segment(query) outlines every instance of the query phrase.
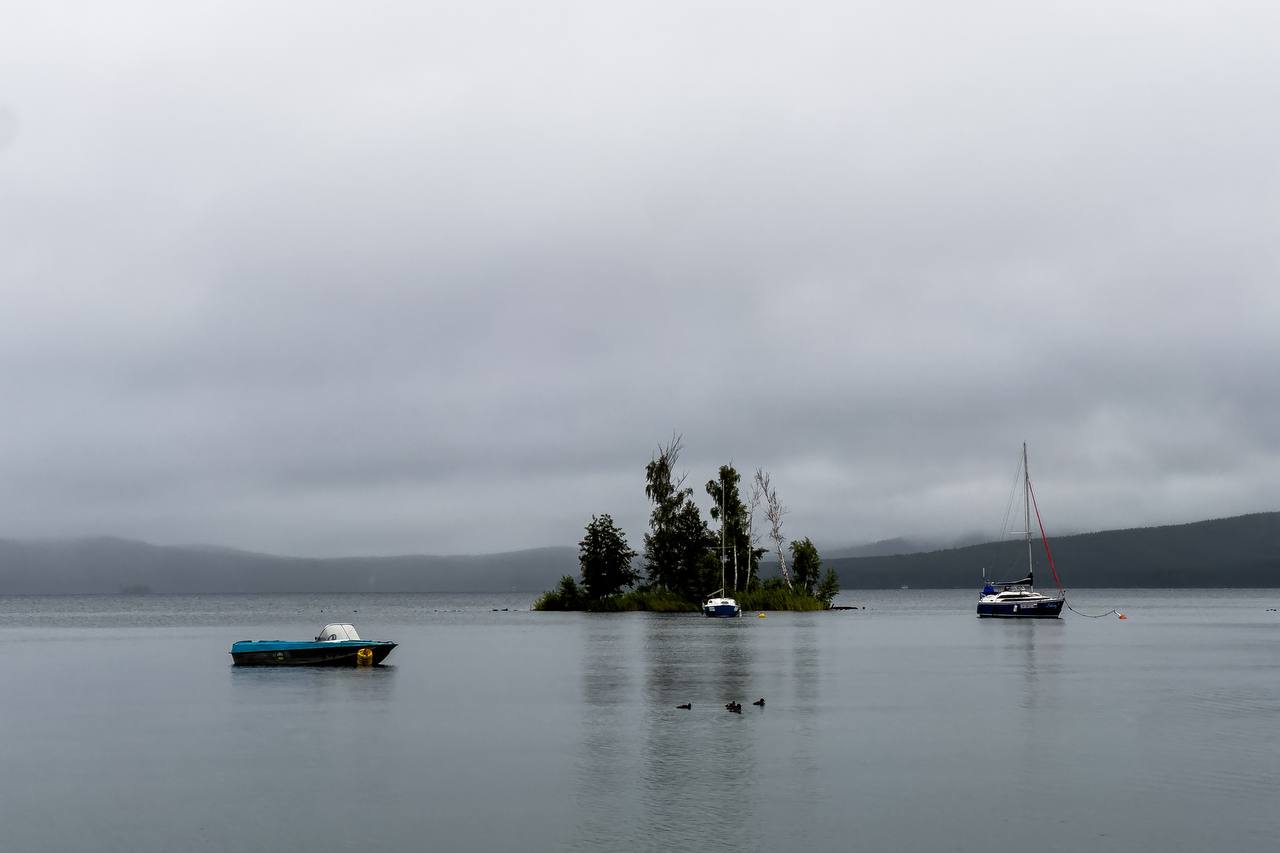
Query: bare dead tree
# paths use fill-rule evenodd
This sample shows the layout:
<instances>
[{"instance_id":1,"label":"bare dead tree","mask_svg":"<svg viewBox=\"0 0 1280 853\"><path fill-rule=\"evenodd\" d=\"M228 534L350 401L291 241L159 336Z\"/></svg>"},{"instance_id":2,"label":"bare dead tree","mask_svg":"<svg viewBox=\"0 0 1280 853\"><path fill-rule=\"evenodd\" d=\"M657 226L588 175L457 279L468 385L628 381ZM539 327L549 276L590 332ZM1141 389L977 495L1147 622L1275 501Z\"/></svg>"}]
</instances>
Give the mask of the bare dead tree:
<instances>
[{"instance_id":1,"label":"bare dead tree","mask_svg":"<svg viewBox=\"0 0 1280 853\"><path fill-rule=\"evenodd\" d=\"M673 492L678 493L682 492L689 472L682 472L677 476L675 470L681 453L683 449L683 438L682 434L673 433L673 437L669 443L660 449L661 456L665 458L673 476Z\"/></svg>"},{"instance_id":2,"label":"bare dead tree","mask_svg":"<svg viewBox=\"0 0 1280 853\"><path fill-rule=\"evenodd\" d=\"M752 573L754 553L760 536L754 532L754 515L760 504L762 495L760 486L758 481L762 471L758 469L755 477L751 482L750 501L747 518L747 566L746 579L743 589L749 589Z\"/></svg>"},{"instance_id":3,"label":"bare dead tree","mask_svg":"<svg viewBox=\"0 0 1280 853\"><path fill-rule=\"evenodd\" d=\"M783 548L782 520L787 511L784 505L779 500L775 489L771 486L770 475L762 469L757 469L755 480L764 499L766 517L770 524L770 536L774 541L780 564L781 576L789 588L793 587Z\"/></svg>"},{"instance_id":4,"label":"bare dead tree","mask_svg":"<svg viewBox=\"0 0 1280 853\"><path fill-rule=\"evenodd\" d=\"M688 472L683 472L676 476L675 471L683 446L683 435L674 432L669 443L659 445L657 454L650 462L647 470L649 481L646 487L646 496L655 502L660 503L682 493Z\"/></svg>"}]
</instances>

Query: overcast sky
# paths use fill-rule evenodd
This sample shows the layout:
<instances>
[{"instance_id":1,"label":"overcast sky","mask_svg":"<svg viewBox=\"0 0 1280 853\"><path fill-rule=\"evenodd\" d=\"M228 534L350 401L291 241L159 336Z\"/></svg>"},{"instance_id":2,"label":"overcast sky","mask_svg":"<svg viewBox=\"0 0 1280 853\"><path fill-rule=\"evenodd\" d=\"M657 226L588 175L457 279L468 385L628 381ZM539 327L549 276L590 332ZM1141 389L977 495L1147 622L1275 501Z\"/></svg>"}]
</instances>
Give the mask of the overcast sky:
<instances>
[{"instance_id":1,"label":"overcast sky","mask_svg":"<svg viewBox=\"0 0 1280 853\"><path fill-rule=\"evenodd\" d=\"M1060 2L542 2L0 3L0 537L107 534L310 555L480 552L576 542L592 513L611 512L638 546L647 519L642 470L660 442L684 433L684 466L698 494L721 462L768 469L790 511L785 530L831 547L895 536L998 532L1024 439L1049 532L1195 520L1280 507L1280 5L1226 0Z\"/></svg>"}]
</instances>

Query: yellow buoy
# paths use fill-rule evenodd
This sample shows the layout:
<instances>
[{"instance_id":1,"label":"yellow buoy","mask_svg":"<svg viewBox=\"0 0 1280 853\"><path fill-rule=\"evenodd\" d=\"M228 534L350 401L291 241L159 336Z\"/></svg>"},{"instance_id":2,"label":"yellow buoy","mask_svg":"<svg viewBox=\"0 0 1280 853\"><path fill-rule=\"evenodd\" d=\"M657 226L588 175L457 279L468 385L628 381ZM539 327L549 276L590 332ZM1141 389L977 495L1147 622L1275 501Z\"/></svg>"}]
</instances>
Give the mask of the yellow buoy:
<instances>
[{"instance_id":1,"label":"yellow buoy","mask_svg":"<svg viewBox=\"0 0 1280 853\"><path fill-rule=\"evenodd\" d=\"M357 665L370 665L373 661L373 650L369 648L362 648L357 651Z\"/></svg>"},{"instance_id":2,"label":"yellow buoy","mask_svg":"<svg viewBox=\"0 0 1280 853\"><path fill-rule=\"evenodd\" d=\"M757 614L758 619L759 618L766 618L766 614L762 612L761 612Z\"/></svg>"}]
</instances>

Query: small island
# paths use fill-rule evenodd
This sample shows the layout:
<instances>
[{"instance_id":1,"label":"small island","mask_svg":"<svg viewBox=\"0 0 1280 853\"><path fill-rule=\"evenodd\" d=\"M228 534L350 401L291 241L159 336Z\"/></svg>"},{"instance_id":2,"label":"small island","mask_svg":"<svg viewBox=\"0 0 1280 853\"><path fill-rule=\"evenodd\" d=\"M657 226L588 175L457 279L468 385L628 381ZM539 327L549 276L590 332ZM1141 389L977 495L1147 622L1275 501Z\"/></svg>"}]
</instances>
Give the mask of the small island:
<instances>
[{"instance_id":1,"label":"small island","mask_svg":"<svg viewBox=\"0 0 1280 853\"><path fill-rule=\"evenodd\" d=\"M715 532L704 520L683 475L674 475L683 441L678 434L659 449L646 467L645 495L653 505L642 556L632 548L609 514L593 515L579 544L579 578L563 575L557 589L546 592L534 603L534 610L610 612L630 611L699 612L703 601L713 590L734 597L742 610L782 610L805 611L830 609L840 583L833 569L821 574L821 558L809 537L790 542L791 563L787 562L781 523L786 512L766 471L758 468L751 482L750 504L744 503L739 490L740 476L731 463L720 467L717 478L706 482L705 490L712 499L711 519L720 523ZM753 520L762 506L779 562L780 577L760 579L759 560L769 550L759 546ZM635 565L643 557L643 574Z\"/></svg>"}]
</instances>

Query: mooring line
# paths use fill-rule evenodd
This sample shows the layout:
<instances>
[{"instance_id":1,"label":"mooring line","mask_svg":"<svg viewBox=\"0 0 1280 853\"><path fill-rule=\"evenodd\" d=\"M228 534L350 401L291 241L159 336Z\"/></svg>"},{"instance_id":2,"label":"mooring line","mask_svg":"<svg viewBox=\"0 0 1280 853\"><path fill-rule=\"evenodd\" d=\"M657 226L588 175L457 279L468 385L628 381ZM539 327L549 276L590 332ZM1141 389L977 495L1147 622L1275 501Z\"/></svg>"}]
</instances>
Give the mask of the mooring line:
<instances>
[{"instance_id":1,"label":"mooring line","mask_svg":"<svg viewBox=\"0 0 1280 853\"><path fill-rule=\"evenodd\" d=\"M1113 608L1105 613L1096 615L1087 614L1077 610L1068 603L1067 608L1078 615L1088 618L1102 618L1113 614L1120 615L1119 611Z\"/></svg>"}]
</instances>

